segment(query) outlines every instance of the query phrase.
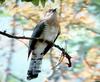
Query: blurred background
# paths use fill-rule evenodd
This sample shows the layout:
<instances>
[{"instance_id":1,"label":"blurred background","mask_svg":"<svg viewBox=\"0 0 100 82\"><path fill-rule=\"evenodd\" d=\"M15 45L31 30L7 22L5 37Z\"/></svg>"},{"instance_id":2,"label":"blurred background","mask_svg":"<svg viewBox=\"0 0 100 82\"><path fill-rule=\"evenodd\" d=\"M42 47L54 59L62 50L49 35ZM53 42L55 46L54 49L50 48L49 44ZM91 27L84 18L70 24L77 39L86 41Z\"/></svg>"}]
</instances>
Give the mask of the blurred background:
<instances>
[{"instance_id":1,"label":"blurred background","mask_svg":"<svg viewBox=\"0 0 100 82\"><path fill-rule=\"evenodd\" d=\"M37 78L30 81L26 80L27 74L27 72L30 60L27 60L28 44L29 40L23 39L19 39L21 40L9 38L0 34L0 82L96 82L100 82L100 0L0 0L0 31L4 32L5 31L11 35L24 36L30 37L35 26L43 16L46 11L51 8L57 8L58 18L61 28L61 33L55 43L66 50L72 58L71 59L72 63L72 67L69 68L66 63L69 61L65 58L62 61L56 68L56 66L60 61L61 53L58 49L53 47L44 57L41 67L41 71L42 71Z\"/></svg>"}]
</instances>

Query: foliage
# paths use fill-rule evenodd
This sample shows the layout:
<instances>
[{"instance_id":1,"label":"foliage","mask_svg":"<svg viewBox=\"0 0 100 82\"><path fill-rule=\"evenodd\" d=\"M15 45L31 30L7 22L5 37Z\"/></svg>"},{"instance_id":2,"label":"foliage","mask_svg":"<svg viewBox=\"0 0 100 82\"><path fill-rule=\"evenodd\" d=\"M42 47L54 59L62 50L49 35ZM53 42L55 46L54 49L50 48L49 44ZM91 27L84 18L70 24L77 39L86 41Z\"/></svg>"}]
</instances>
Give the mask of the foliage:
<instances>
[{"instance_id":1,"label":"foliage","mask_svg":"<svg viewBox=\"0 0 100 82\"><path fill-rule=\"evenodd\" d=\"M40 1L43 7L44 5L45 7L45 3L49 0L21 0L24 1L31 2L35 5L38 6L39 4ZM53 2L54 2L54 0L50 0Z\"/></svg>"},{"instance_id":2,"label":"foliage","mask_svg":"<svg viewBox=\"0 0 100 82\"><path fill-rule=\"evenodd\" d=\"M28 29L30 33L40 19L41 18L43 17L45 11L46 12L49 8L53 8L57 7L58 15L59 22L61 27L61 34L56 42L56 44L58 44L69 52L69 53L72 57L72 61L73 65L72 68L67 68L66 64L67 62L67 60L65 58L62 62L58 67L52 70L52 72L51 76L47 78L46 82L55 81L55 82L59 80L59 82L95 82L100 81L100 73L99 75L100 69L100 63L99 65L100 59L100 16L100 0L50 0L53 2L48 2L48 0L22 0L22 2L16 6L16 3L12 1L11 1L5 2L4 7L6 11L0 10L0 16L5 17L4 13L8 14L13 19L14 15L16 20L14 20L10 21L10 27L15 27L17 31L18 28L23 29L26 34ZM49 53L47 53L52 55L52 57L50 57L46 55L46 57L51 58L51 67L56 65L60 57L59 54L60 53L58 50L52 49L53 50ZM15 48L16 52L14 53L20 52L17 55L20 54L22 55L22 53L20 53L21 50L19 51L18 52L16 46ZM20 40L27 43L29 43L28 42L24 40ZM16 34L20 34L19 30ZM4 1L2 0L1 0L2 2ZM11 5L12 3L12 7Z\"/></svg>"},{"instance_id":3,"label":"foliage","mask_svg":"<svg viewBox=\"0 0 100 82\"><path fill-rule=\"evenodd\" d=\"M0 0L1 5L5 0Z\"/></svg>"},{"instance_id":4,"label":"foliage","mask_svg":"<svg viewBox=\"0 0 100 82\"><path fill-rule=\"evenodd\" d=\"M49 0L23 0L21 1L31 2L35 5L38 6L40 2L42 5L43 6L45 6L45 3ZM0 0L1 5L4 1L5 3L5 0ZM19 2L19 0L16 0L16 2ZM50 0L53 2L54 2L54 0Z\"/></svg>"}]
</instances>

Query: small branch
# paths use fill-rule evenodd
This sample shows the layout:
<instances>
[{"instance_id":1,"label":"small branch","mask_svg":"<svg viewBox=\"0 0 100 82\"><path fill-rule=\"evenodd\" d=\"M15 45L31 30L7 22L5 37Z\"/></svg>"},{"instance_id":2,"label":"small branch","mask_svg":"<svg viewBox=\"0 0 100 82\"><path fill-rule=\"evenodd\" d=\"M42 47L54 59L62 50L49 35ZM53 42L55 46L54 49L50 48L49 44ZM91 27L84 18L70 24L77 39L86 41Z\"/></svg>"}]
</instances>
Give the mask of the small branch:
<instances>
[{"instance_id":1,"label":"small branch","mask_svg":"<svg viewBox=\"0 0 100 82\"><path fill-rule=\"evenodd\" d=\"M54 75L56 72L56 68L55 70L53 58L52 50L51 48L50 55L50 60L53 72L48 78L50 81L51 79Z\"/></svg>"},{"instance_id":2,"label":"small branch","mask_svg":"<svg viewBox=\"0 0 100 82\"><path fill-rule=\"evenodd\" d=\"M54 44L52 45L62 51L63 56L67 58L68 59L68 63L67 63L69 68L70 66L71 68L71 56L69 56L69 55L64 49L57 45Z\"/></svg>"},{"instance_id":3,"label":"small branch","mask_svg":"<svg viewBox=\"0 0 100 82\"><path fill-rule=\"evenodd\" d=\"M94 29L88 28L86 28L86 29L91 31L97 34L100 34L100 32Z\"/></svg>"},{"instance_id":4,"label":"small branch","mask_svg":"<svg viewBox=\"0 0 100 82\"><path fill-rule=\"evenodd\" d=\"M8 74L10 75L14 78L20 81L21 82L26 82L24 80L16 76L11 73Z\"/></svg>"},{"instance_id":5,"label":"small branch","mask_svg":"<svg viewBox=\"0 0 100 82\"><path fill-rule=\"evenodd\" d=\"M1 30L0 33L0 34L10 38L19 39L34 39L32 38L23 36L19 36L11 35L7 33L5 32L7 31L2 32Z\"/></svg>"},{"instance_id":6,"label":"small branch","mask_svg":"<svg viewBox=\"0 0 100 82\"><path fill-rule=\"evenodd\" d=\"M67 63L69 68L70 66L71 68L71 55L70 57L66 51L65 53L65 50L59 46L47 40L43 41L45 40L38 38L33 38L29 37L21 36L9 35L11 34L6 33L6 31L2 32L1 30L0 33L0 34L10 38L19 39L26 39L30 40L28 39L32 40L35 39L41 42L45 41L43 42L48 43L53 45L53 46L57 48L61 51L62 51L63 56L67 58L69 62Z\"/></svg>"},{"instance_id":7,"label":"small branch","mask_svg":"<svg viewBox=\"0 0 100 82\"><path fill-rule=\"evenodd\" d=\"M85 28L87 30L100 35L100 34L99 30L98 30L84 26L84 24L80 23L76 24L74 23L70 23L67 27L71 25L80 25L72 28L80 28L78 27Z\"/></svg>"}]
</instances>

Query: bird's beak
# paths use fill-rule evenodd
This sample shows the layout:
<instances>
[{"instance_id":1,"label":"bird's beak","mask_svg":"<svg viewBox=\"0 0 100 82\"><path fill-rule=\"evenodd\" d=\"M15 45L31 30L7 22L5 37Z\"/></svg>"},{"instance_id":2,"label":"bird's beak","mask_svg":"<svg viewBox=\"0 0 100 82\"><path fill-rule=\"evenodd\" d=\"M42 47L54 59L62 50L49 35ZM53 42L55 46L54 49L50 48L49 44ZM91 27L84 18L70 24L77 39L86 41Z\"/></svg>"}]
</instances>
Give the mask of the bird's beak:
<instances>
[{"instance_id":1,"label":"bird's beak","mask_svg":"<svg viewBox=\"0 0 100 82\"><path fill-rule=\"evenodd\" d=\"M53 9L53 12L57 12L56 11L57 8Z\"/></svg>"}]
</instances>

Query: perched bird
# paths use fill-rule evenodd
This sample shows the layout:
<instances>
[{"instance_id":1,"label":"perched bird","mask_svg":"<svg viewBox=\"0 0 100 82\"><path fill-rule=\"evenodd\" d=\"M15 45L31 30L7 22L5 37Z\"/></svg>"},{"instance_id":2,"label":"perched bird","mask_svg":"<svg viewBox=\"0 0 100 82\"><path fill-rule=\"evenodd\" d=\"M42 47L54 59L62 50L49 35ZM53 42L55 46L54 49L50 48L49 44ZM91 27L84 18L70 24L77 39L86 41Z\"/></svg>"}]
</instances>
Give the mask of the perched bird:
<instances>
[{"instance_id":1,"label":"perched bird","mask_svg":"<svg viewBox=\"0 0 100 82\"><path fill-rule=\"evenodd\" d=\"M60 28L57 18L57 14L56 9L49 9L45 14L43 19L38 23L34 29L33 33L31 37L34 38L38 38L43 39L43 41L39 41L35 39L31 40L30 39L29 45L28 58L32 52L32 54L30 64L27 75L28 75L27 78L29 80L33 79L38 77L39 72L41 72L40 69L40 68L42 61L43 57L50 49L53 45L49 43L43 42L46 40L51 42L54 43L60 33Z\"/></svg>"}]
</instances>

